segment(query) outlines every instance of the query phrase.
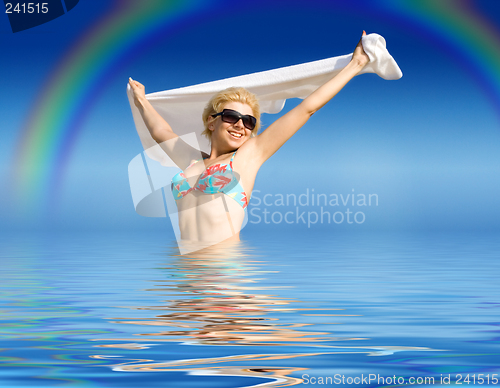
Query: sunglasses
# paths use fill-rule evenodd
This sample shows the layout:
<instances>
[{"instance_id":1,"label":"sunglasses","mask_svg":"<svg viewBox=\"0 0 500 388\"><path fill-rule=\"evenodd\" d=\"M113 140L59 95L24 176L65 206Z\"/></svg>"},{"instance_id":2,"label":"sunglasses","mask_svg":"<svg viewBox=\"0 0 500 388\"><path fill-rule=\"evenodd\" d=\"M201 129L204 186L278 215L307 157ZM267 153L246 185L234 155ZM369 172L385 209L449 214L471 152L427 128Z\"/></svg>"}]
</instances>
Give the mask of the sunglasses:
<instances>
[{"instance_id":1,"label":"sunglasses","mask_svg":"<svg viewBox=\"0 0 500 388\"><path fill-rule=\"evenodd\" d=\"M244 125L247 129L252 130L255 128L257 120L256 118L250 115L243 115L235 110L227 109L223 109L223 112L218 113L211 116L214 117L221 116L222 121L232 124L236 123L241 119Z\"/></svg>"}]
</instances>

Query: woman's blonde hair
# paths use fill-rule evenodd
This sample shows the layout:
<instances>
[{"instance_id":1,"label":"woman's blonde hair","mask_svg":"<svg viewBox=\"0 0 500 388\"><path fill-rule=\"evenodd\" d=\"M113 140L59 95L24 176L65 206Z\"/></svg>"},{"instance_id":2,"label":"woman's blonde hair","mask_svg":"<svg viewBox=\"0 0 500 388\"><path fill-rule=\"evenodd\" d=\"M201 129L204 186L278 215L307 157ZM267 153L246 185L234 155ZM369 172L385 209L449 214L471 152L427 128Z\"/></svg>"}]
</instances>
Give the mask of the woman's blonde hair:
<instances>
[{"instance_id":1,"label":"woman's blonde hair","mask_svg":"<svg viewBox=\"0 0 500 388\"><path fill-rule=\"evenodd\" d=\"M212 97L204 109L202 117L205 129L202 133L204 135L211 141L212 132L208 127L208 120L211 115L221 112L225 104L229 102L238 102L246 104L251 107L254 116L257 120L255 128L252 130L251 137L257 136L256 135L260 126L260 108L257 97L246 89L242 87L230 87L230 88L223 90Z\"/></svg>"}]
</instances>

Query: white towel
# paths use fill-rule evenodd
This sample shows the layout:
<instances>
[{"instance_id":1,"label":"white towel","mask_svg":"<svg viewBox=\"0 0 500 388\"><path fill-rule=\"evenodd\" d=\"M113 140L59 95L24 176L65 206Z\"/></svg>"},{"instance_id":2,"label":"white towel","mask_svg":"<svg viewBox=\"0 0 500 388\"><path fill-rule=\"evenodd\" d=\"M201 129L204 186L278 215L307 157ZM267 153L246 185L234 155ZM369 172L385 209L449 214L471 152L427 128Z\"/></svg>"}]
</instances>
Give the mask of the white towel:
<instances>
[{"instance_id":1,"label":"white towel","mask_svg":"<svg viewBox=\"0 0 500 388\"><path fill-rule=\"evenodd\" d=\"M202 113L205 106L212 96L218 92L229 87L244 87L253 93L257 95L263 113L279 113L283 107L286 99L291 98L304 98L337 74L350 62L351 54L275 69L181 88L148 94L146 97L157 111L170 125L176 134L183 135L193 132L197 134L197 142L201 150L210 153L209 141L201 133L204 129L202 121ZM370 59L369 63L360 73L375 73L384 79L391 80L402 78L402 72L393 58L386 49L386 43L384 38L377 34L369 34L362 38L363 47ZM148 156L166 166L172 165L171 161L152 138L134 102L132 90L128 84L127 92L137 131Z\"/></svg>"}]
</instances>

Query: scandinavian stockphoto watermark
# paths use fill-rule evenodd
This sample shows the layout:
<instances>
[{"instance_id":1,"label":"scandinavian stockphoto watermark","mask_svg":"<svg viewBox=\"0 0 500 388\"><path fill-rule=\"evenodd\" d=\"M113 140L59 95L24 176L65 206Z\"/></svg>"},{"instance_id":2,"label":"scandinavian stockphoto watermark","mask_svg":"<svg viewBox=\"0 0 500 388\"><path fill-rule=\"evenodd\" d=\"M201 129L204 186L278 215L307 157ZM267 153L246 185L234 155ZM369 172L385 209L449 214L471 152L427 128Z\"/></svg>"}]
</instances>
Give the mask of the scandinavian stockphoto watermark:
<instances>
[{"instance_id":1,"label":"scandinavian stockphoto watermark","mask_svg":"<svg viewBox=\"0 0 500 388\"><path fill-rule=\"evenodd\" d=\"M316 193L314 189L307 188L305 192L299 193L278 194L272 193L262 194L260 190L252 191L251 206L249 214L249 222L253 224L263 223L268 224L304 224L309 228L314 224L363 224L366 220L365 207L379 206L379 199L377 194L356 193L354 188L350 193Z\"/></svg>"}]
</instances>

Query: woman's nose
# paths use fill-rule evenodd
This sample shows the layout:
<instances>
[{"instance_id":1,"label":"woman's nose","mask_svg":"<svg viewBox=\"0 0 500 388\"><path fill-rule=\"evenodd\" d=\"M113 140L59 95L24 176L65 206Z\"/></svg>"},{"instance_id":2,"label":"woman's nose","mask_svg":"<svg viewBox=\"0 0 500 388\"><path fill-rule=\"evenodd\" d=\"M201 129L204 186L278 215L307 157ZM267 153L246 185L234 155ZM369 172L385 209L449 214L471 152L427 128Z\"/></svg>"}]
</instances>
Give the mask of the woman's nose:
<instances>
[{"instance_id":1,"label":"woman's nose","mask_svg":"<svg viewBox=\"0 0 500 388\"><path fill-rule=\"evenodd\" d=\"M241 118L233 125L243 128L244 126L242 119Z\"/></svg>"}]
</instances>

